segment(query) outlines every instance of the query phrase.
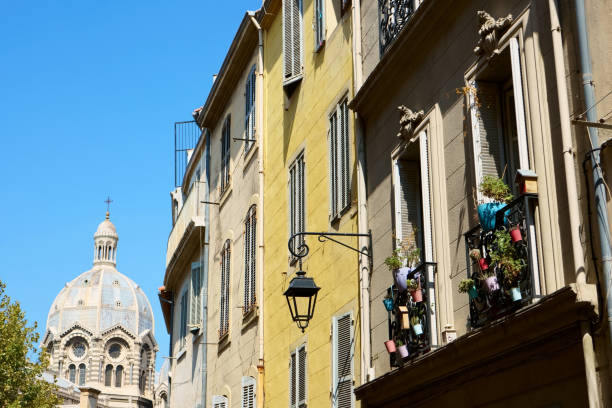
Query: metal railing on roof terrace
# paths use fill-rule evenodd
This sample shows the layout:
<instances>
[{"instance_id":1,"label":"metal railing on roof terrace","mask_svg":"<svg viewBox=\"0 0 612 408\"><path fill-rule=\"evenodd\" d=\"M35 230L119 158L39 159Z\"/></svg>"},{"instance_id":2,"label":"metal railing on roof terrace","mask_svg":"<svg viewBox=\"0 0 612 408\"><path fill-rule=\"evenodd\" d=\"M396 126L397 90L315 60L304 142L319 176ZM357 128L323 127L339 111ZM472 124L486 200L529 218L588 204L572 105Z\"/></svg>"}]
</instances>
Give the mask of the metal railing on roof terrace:
<instances>
[{"instance_id":1,"label":"metal railing on roof terrace","mask_svg":"<svg viewBox=\"0 0 612 408\"><path fill-rule=\"evenodd\" d=\"M511 313L531 303L537 298L541 297L541 293L537 262L533 216L534 208L537 204L537 194L523 194L496 212L494 228L490 230L485 229L479 224L465 234L468 275L474 282L473 288L468 292L470 312L470 326L474 328L483 326L498 318Z\"/></svg>"},{"instance_id":2,"label":"metal railing on roof terrace","mask_svg":"<svg viewBox=\"0 0 612 408\"><path fill-rule=\"evenodd\" d=\"M414 12L424 0L378 0L379 8L379 33L380 55L382 56L388 48L398 36L401 31L410 19Z\"/></svg>"},{"instance_id":3,"label":"metal railing on roof terrace","mask_svg":"<svg viewBox=\"0 0 612 408\"><path fill-rule=\"evenodd\" d=\"M195 121L174 122L175 160L175 187L179 187L182 185L184 174L188 165L191 153L196 146L202 133L200 129Z\"/></svg>"}]
</instances>

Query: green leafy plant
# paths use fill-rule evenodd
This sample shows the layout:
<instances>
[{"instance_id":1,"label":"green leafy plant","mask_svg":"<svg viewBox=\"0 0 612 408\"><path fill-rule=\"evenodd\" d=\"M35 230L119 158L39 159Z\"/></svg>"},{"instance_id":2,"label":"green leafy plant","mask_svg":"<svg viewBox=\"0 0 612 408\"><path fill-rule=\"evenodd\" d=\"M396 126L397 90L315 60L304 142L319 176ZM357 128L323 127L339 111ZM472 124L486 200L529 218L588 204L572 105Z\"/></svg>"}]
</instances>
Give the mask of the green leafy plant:
<instances>
[{"instance_id":1,"label":"green leafy plant","mask_svg":"<svg viewBox=\"0 0 612 408\"><path fill-rule=\"evenodd\" d=\"M403 262L405 258L405 257L402 252L402 248L398 248L394 250L392 255L386 258L384 262L387 267L388 267L390 271L401 268L403 266Z\"/></svg>"},{"instance_id":2,"label":"green leafy plant","mask_svg":"<svg viewBox=\"0 0 612 408\"><path fill-rule=\"evenodd\" d=\"M490 253L491 259L495 266L503 271L504 281L507 286L516 286L520 279L521 273L526 265L525 260L521 257L513 243L509 232L504 229L500 229L495 232L495 237L493 241L493 247Z\"/></svg>"},{"instance_id":3,"label":"green leafy plant","mask_svg":"<svg viewBox=\"0 0 612 408\"><path fill-rule=\"evenodd\" d=\"M407 290L410 292L414 291L418 289L419 289L419 282L415 279L407 279Z\"/></svg>"},{"instance_id":4,"label":"green leafy plant","mask_svg":"<svg viewBox=\"0 0 612 408\"><path fill-rule=\"evenodd\" d=\"M420 262L421 258L421 252L420 248L416 247L415 245L411 246L407 249L405 254L408 265L413 266L414 266Z\"/></svg>"},{"instance_id":5,"label":"green leafy plant","mask_svg":"<svg viewBox=\"0 0 612 408\"><path fill-rule=\"evenodd\" d=\"M479 190L484 196L489 198L497 202L506 203L510 202L513 198L513 195L511 193L510 187L500 178L489 175L484 175L482 181L479 186Z\"/></svg>"},{"instance_id":6,"label":"green leafy plant","mask_svg":"<svg viewBox=\"0 0 612 408\"><path fill-rule=\"evenodd\" d=\"M475 261L479 261L481 258L482 257L481 252L479 249L475 248L471 250L470 249L469 255L471 259Z\"/></svg>"},{"instance_id":7,"label":"green leafy plant","mask_svg":"<svg viewBox=\"0 0 612 408\"><path fill-rule=\"evenodd\" d=\"M410 322L412 326L414 326L418 324L421 324L421 321L420 314L416 314L412 316L411 315Z\"/></svg>"},{"instance_id":8,"label":"green leafy plant","mask_svg":"<svg viewBox=\"0 0 612 408\"><path fill-rule=\"evenodd\" d=\"M475 286L475 282L472 278L469 278L461 280L458 286L458 291L461 293L468 293L471 288Z\"/></svg>"}]
</instances>

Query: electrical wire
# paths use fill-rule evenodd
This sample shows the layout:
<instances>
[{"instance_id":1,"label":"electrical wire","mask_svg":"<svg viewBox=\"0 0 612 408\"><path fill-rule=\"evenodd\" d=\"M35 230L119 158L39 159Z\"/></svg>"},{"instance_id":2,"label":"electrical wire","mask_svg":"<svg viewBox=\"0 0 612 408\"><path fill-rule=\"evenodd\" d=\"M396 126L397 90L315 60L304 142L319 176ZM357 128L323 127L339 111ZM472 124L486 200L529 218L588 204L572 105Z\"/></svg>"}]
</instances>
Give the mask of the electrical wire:
<instances>
[{"instance_id":1,"label":"electrical wire","mask_svg":"<svg viewBox=\"0 0 612 408\"><path fill-rule=\"evenodd\" d=\"M611 89L608 93L601 98L594 104L586 110L580 114L578 115L575 114L570 117L573 119L577 117L581 117L592 109L594 108L601 102L611 94L612 94L612 90Z\"/></svg>"}]
</instances>

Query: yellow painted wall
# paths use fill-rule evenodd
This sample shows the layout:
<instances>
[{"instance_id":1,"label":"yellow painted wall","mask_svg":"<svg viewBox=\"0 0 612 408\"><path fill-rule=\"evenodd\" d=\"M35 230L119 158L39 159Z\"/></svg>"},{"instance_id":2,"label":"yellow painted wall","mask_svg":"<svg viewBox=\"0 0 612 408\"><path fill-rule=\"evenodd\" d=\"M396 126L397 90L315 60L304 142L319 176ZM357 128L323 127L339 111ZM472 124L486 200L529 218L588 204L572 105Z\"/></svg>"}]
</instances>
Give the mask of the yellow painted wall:
<instances>
[{"instance_id":1,"label":"yellow painted wall","mask_svg":"<svg viewBox=\"0 0 612 408\"><path fill-rule=\"evenodd\" d=\"M312 28L314 0L303 0L304 76L287 103L283 88L282 11L278 13L266 33L264 61L265 69L265 185L264 189L265 255L264 302L265 407L287 407L289 403L289 362L291 350L305 341L307 348L307 404L312 407L331 406L332 361L331 334L332 317L352 310L354 321L354 352L353 369L355 384L360 384L360 357L358 282L358 258L356 253L331 242L319 243L315 237L306 238L312 252L304 261L304 270L321 287L313 320L304 333L292 322L284 294L295 269L289 265L287 244L289 231L288 196L288 170L293 159L302 148L305 152L306 218L306 231L322 231L357 232L357 209L356 203L354 125L350 113L349 118L351 141L352 206L343 216L339 224L329 224L329 159L327 135L329 114L343 96L352 97L351 13L348 9L338 22L332 8L332 0L328 1L326 44L318 53L314 53L314 32ZM357 247L357 238L344 238L347 244Z\"/></svg>"}]
</instances>

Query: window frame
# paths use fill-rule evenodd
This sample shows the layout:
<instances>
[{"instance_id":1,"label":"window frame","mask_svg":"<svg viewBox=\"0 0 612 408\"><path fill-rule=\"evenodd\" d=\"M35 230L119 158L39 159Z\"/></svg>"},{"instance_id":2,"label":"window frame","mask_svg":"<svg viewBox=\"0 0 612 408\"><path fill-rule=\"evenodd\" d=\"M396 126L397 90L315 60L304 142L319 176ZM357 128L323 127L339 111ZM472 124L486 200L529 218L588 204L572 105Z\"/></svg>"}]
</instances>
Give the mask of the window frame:
<instances>
[{"instance_id":1,"label":"window frame","mask_svg":"<svg viewBox=\"0 0 612 408\"><path fill-rule=\"evenodd\" d=\"M303 0L282 0L282 17L283 35L282 39L283 43L283 87L294 83L302 79L304 71L304 46L303 23ZM287 29L287 23L286 19L288 14L291 14L293 18L297 16L299 20L297 24L299 32L297 35L297 39L300 44L295 45L296 35L291 28ZM296 64L293 58L296 51L299 52L299 72L293 72ZM290 73L287 72L288 58L288 47L291 47L292 60L290 61L291 69ZM298 11L296 16L296 14L286 10L287 5L291 4L291 7L295 6L297 2ZM287 40L287 34L290 34L291 40ZM290 25L294 27L295 23ZM298 51L295 47L299 47Z\"/></svg>"},{"instance_id":2,"label":"window frame","mask_svg":"<svg viewBox=\"0 0 612 408\"><path fill-rule=\"evenodd\" d=\"M295 157L290 166L288 171L289 215L289 238L299 232L306 232L306 173L305 150L301 150ZM304 237L300 236L294 243L298 247L304 243ZM290 263L293 263L297 260L290 254Z\"/></svg>"},{"instance_id":3,"label":"window frame","mask_svg":"<svg viewBox=\"0 0 612 408\"><path fill-rule=\"evenodd\" d=\"M308 354L305 342L301 344L290 352L289 369L289 408L301 408L306 407L307 403L306 402L308 398L308 378L307 371L308 365L307 360ZM303 363L303 379L300 375L300 364ZM302 391L300 386L300 380L303 380L304 388ZM303 352L303 362L300 361L301 352ZM300 390L303 394L304 398L300 400ZM291 381L293 377L295 381ZM295 401L291 401L293 397Z\"/></svg>"},{"instance_id":4,"label":"window frame","mask_svg":"<svg viewBox=\"0 0 612 408\"><path fill-rule=\"evenodd\" d=\"M78 385L80 386L84 386L86 382L86 366L84 363L80 363L78 367Z\"/></svg>"},{"instance_id":5,"label":"window frame","mask_svg":"<svg viewBox=\"0 0 612 408\"><path fill-rule=\"evenodd\" d=\"M191 265L190 292L190 300L189 327L191 331L197 331L201 327L202 313L202 262L192 262Z\"/></svg>"},{"instance_id":6,"label":"window frame","mask_svg":"<svg viewBox=\"0 0 612 408\"><path fill-rule=\"evenodd\" d=\"M221 142L221 158L220 181L220 193L223 194L229 188L231 181L230 169L231 161L231 114L228 114L225 119L222 127Z\"/></svg>"},{"instance_id":7,"label":"window frame","mask_svg":"<svg viewBox=\"0 0 612 408\"><path fill-rule=\"evenodd\" d=\"M329 182L330 194L329 201L330 221L333 222L339 219L351 206L351 159L350 126L348 106L348 97L343 97L335 106L328 119L329 125L328 131L329 167Z\"/></svg>"},{"instance_id":8,"label":"window frame","mask_svg":"<svg viewBox=\"0 0 612 408\"><path fill-rule=\"evenodd\" d=\"M230 293L231 259L231 244L228 238L224 243L221 253L221 261L220 270L221 274L220 289L220 299L219 322L219 338L222 339L229 333L230 322Z\"/></svg>"},{"instance_id":9,"label":"window frame","mask_svg":"<svg viewBox=\"0 0 612 408\"><path fill-rule=\"evenodd\" d=\"M254 64L249 71L245 85L245 143L244 145L245 153L249 152L256 142L256 133L257 123L256 116L256 96L257 98L256 64Z\"/></svg>"},{"instance_id":10,"label":"window frame","mask_svg":"<svg viewBox=\"0 0 612 408\"><path fill-rule=\"evenodd\" d=\"M248 209L244 224L245 225L244 244L244 298L243 315L246 315L256 307L257 301L256 291L257 287L256 281L257 271L257 209L255 203Z\"/></svg>"}]
</instances>

